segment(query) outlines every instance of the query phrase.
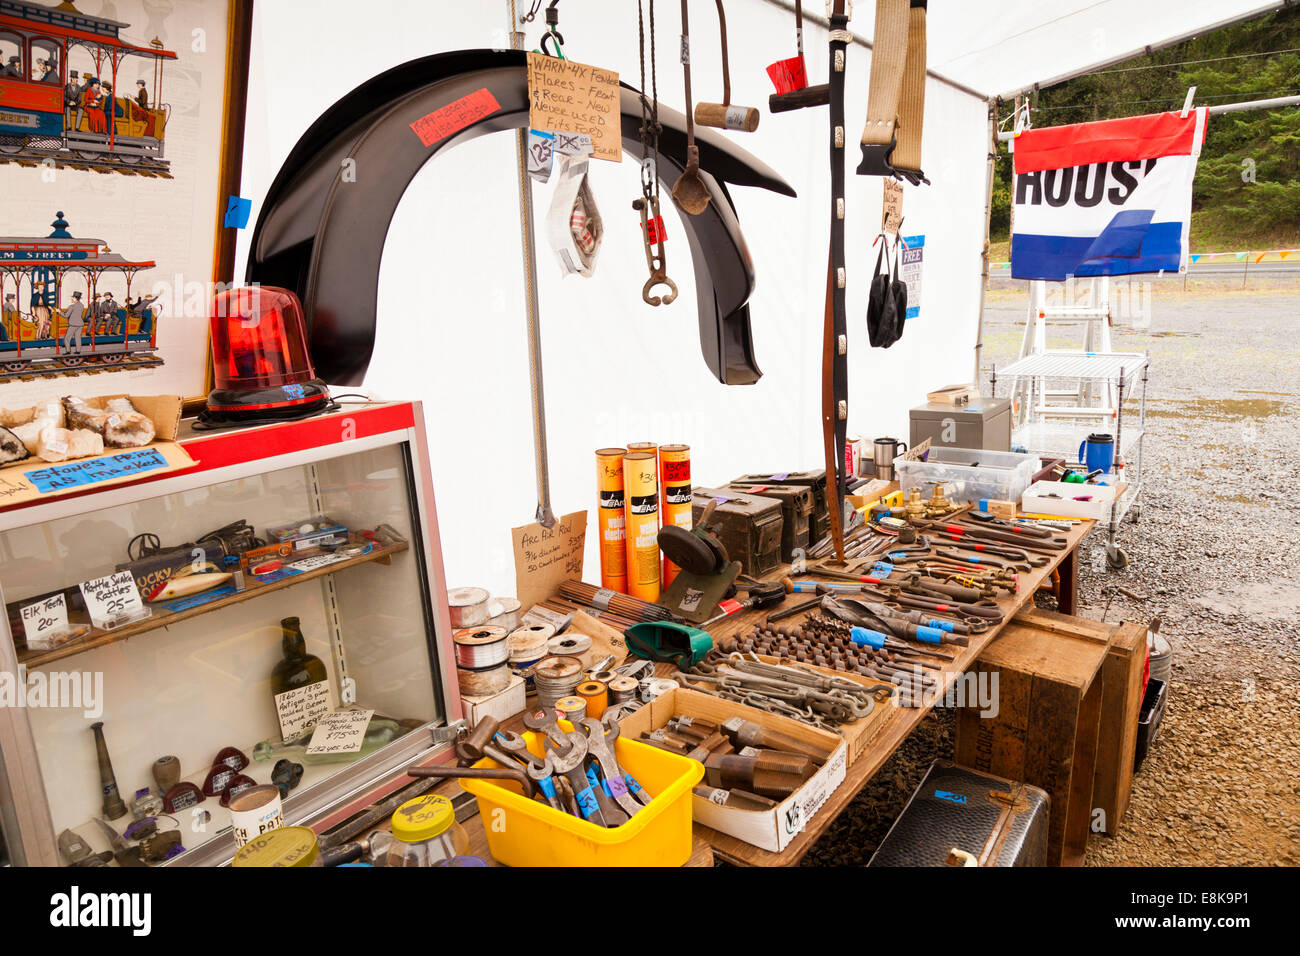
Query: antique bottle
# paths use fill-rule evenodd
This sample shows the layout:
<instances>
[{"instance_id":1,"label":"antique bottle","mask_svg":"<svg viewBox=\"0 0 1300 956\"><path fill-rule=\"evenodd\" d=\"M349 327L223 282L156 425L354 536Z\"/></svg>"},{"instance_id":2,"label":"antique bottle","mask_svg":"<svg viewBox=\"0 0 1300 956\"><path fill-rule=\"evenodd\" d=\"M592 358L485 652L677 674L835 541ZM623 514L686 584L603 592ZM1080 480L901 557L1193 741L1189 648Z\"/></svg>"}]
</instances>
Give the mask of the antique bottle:
<instances>
[{"instance_id":1,"label":"antique bottle","mask_svg":"<svg viewBox=\"0 0 1300 956\"><path fill-rule=\"evenodd\" d=\"M328 675L325 665L320 658L308 653L298 617L289 617L281 620L283 659L276 664L271 673L272 691L285 736L296 735L295 731L300 729L286 726L286 718L291 711L298 712L300 708L287 706L292 698L299 695L283 696L292 691L297 691L315 684L325 682L328 689ZM308 715L309 723L315 724L316 715Z\"/></svg>"}]
</instances>

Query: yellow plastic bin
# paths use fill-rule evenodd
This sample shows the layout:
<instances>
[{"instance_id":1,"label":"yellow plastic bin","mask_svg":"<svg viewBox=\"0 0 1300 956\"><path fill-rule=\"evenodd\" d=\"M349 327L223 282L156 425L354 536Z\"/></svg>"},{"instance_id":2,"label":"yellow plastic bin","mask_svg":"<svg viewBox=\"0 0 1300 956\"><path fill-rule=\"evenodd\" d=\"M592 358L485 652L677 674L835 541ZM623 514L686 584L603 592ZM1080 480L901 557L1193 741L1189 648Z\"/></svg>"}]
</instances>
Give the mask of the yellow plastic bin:
<instances>
[{"instance_id":1,"label":"yellow plastic bin","mask_svg":"<svg viewBox=\"0 0 1300 956\"><path fill-rule=\"evenodd\" d=\"M481 779L462 779L458 783L476 797L491 854L497 861L510 866L631 867L684 865L692 853L692 789L704 776L703 764L620 736L615 742L615 755L622 769L633 777L654 799L622 826L608 829L557 810L537 800L527 799L516 782ZM541 735L530 732L524 735L530 751L542 756ZM474 766L488 768L500 766L486 757ZM558 721L563 730L573 729L567 721Z\"/></svg>"}]
</instances>

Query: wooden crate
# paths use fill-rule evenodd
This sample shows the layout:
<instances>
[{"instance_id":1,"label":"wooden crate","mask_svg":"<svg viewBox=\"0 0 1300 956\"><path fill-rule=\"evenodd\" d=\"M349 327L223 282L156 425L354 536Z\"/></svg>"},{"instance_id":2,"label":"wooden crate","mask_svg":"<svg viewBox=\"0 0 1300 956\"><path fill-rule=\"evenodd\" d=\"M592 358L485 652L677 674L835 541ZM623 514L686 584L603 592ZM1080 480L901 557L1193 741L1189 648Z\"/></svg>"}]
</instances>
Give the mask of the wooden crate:
<instances>
[{"instance_id":1,"label":"wooden crate","mask_svg":"<svg viewBox=\"0 0 1300 956\"><path fill-rule=\"evenodd\" d=\"M998 713L994 716L981 718L979 710L970 706L958 710L956 750L957 763L1039 787L1051 795L1046 862L1050 865L1079 865L1082 861L1092 818L1092 797L1103 693L1102 675L1110 639L1093 639L1046 630L1013 618L981 654L973 669L998 675ZM1111 625L1098 625L1107 636Z\"/></svg>"},{"instance_id":2,"label":"wooden crate","mask_svg":"<svg viewBox=\"0 0 1300 956\"><path fill-rule=\"evenodd\" d=\"M1043 630L1106 644L1107 656L1103 669L1102 703L1093 791L1093 830L1115 835L1128 807L1132 784L1139 715L1143 688L1142 681L1147 651L1147 624L1127 622L1112 626L1039 609L1025 609L1014 620Z\"/></svg>"}]
</instances>

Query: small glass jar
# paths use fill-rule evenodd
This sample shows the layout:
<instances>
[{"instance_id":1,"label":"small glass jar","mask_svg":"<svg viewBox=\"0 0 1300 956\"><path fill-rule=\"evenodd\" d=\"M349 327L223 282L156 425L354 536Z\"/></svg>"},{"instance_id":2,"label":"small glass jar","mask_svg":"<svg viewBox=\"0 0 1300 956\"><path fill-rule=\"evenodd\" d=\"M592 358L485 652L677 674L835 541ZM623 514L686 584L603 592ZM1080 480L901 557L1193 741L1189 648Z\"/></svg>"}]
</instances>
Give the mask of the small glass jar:
<instances>
[{"instance_id":1,"label":"small glass jar","mask_svg":"<svg viewBox=\"0 0 1300 956\"><path fill-rule=\"evenodd\" d=\"M392 834L394 839L383 864L392 867L432 867L442 860L467 854L469 842L467 832L456 822L454 808L447 798L434 794L428 794L403 803L392 815Z\"/></svg>"},{"instance_id":2,"label":"small glass jar","mask_svg":"<svg viewBox=\"0 0 1300 956\"><path fill-rule=\"evenodd\" d=\"M232 861L232 867L311 867L315 862L319 853L316 834L308 827L294 826L273 829L252 839L237 851Z\"/></svg>"}]
</instances>

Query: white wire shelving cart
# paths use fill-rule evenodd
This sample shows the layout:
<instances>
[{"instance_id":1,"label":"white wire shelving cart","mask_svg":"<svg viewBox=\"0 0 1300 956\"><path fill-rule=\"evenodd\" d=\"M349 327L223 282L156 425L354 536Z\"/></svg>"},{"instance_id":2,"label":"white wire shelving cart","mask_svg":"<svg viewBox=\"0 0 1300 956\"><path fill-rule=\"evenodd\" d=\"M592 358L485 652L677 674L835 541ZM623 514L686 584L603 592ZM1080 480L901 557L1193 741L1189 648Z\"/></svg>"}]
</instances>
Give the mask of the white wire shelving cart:
<instances>
[{"instance_id":1,"label":"white wire shelving cart","mask_svg":"<svg viewBox=\"0 0 1300 956\"><path fill-rule=\"evenodd\" d=\"M1141 514L1140 497L1144 480L1143 454L1149 361L1148 353L1090 353L1075 351L1046 351L1025 356L1000 369L992 367L990 387L996 397L999 379L1009 380L1012 394L1017 396L1019 407L1014 410L1012 446L1045 457L1062 458L1068 463L1076 463L1080 444L1094 431L1107 431L1113 423L1116 452L1116 474L1127 486L1111 507L1107 526L1107 565L1116 570L1128 565L1128 556L1116 543L1119 527L1126 517L1135 523ZM1125 398L1135 390L1138 394L1137 423L1126 422ZM1066 395L1094 397L1089 404L1052 401Z\"/></svg>"}]
</instances>

